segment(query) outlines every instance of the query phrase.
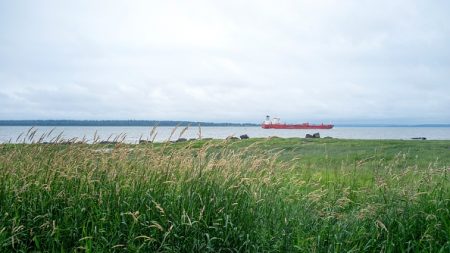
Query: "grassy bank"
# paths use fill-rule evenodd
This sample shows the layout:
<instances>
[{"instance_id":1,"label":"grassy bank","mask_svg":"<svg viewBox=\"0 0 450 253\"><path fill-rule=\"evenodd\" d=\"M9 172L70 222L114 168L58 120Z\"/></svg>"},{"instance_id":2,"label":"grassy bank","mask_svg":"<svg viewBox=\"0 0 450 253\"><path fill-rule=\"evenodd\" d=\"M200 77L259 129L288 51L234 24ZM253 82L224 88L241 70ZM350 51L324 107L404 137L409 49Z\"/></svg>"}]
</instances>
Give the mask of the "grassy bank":
<instances>
[{"instance_id":1,"label":"grassy bank","mask_svg":"<svg viewBox=\"0 0 450 253\"><path fill-rule=\"evenodd\" d=\"M173 144L117 145L77 145L9 144L0 145L0 251L109 252L148 252L152 251L177 252L221 251L226 252L367 252L450 251L450 141L370 141L323 139L319 140L294 139L252 139L240 141L197 141Z\"/></svg>"}]
</instances>

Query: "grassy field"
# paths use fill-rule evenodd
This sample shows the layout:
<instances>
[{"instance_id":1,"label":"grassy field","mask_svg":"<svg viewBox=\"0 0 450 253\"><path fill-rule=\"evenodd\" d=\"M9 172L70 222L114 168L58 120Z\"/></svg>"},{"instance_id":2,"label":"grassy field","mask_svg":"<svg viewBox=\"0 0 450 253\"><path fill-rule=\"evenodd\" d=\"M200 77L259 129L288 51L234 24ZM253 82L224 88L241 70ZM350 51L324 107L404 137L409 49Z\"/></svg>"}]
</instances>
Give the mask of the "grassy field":
<instances>
[{"instance_id":1,"label":"grassy field","mask_svg":"<svg viewBox=\"0 0 450 253\"><path fill-rule=\"evenodd\" d=\"M0 252L20 251L29 252L227 252L450 252L450 141L376 141L321 139L273 139L193 141L173 144L112 145L62 144L0 144Z\"/></svg>"}]
</instances>

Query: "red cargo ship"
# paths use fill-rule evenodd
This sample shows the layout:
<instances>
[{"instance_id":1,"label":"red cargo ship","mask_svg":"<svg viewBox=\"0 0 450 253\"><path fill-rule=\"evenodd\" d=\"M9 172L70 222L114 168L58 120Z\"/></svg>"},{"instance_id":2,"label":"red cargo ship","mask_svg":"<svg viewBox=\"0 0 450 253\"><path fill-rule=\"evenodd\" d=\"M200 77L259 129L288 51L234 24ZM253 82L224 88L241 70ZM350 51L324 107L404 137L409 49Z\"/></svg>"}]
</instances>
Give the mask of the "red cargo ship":
<instances>
[{"instance_id":1,"label":"red cargo ship","mask_svg":"<svg viewBox=\"0 0 450 253\"><path fill-rule=\"evenodd\" d=\"M334 125L330 124L323 124L318 125L306 123L298 124L290 124L280 123L280 118L274 118L270 121L270 116L266 116L266 120L262 123L261 127L265 129L330 129L334 127Z\"/></svg>"}]
</instances>

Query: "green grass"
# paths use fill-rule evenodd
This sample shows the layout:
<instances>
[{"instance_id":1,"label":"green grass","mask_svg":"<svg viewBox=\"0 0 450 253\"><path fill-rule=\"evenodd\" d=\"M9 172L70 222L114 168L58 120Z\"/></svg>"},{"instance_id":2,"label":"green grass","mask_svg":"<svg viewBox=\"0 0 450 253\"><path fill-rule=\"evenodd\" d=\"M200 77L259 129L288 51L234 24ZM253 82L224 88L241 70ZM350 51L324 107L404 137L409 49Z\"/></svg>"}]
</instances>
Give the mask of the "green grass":
<instances>
[{"instance_id":1,"label":"green grass","mask_svg":"<svg viewBox=\"0 0 450 253\"><path fill-rule=\"evenodd\" d=\"M118 145L0 144L0 252L38 252L306 252L450 252L450 141L372 141L328 139L312 140L294 139L253 139L241 141L197 141L173 144Z\"/></svg>"}]
</instances>

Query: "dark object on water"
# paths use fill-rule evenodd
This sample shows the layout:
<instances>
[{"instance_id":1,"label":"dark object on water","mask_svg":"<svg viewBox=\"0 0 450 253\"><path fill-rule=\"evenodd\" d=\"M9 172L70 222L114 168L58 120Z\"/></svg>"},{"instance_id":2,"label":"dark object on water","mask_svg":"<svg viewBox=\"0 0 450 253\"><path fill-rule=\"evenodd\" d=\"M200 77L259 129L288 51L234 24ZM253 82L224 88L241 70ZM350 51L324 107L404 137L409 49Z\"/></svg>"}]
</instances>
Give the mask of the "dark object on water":
<instances>
[{"instance_id":1,"label":"dark object on water","mask_svg":"<svg viewBox=\"0 0 450 253\"><path fill-rule=\"evenodd\" d=\"M97 144L118 144L118 142L114 141L101 141Z\"/></svg>"},{"instance_id":2,"label":"dark object on water","mask_svg":"<svg viewBox=\"0 0 450 253\"><path fill-rule=\"evenodd\" d=\"M320 133L313 133L315 134L310 135L312 134L306 134L305 138L320 138Z\"/></svg>"},{"instance_id":3,"label":"dark object on water","mask_svg":"<svg viewBox=\"0 0 450 253\"><path fill-rule=\"evenodd\" d=\"M410 139L417 140L425 140L428 138L424 137L414 137Z\"/></svg>"},{"instance_id":4,"label":"dark object on water","mask_svg":"<svg viewBox=\"0 0 450 253\"><path fill-rule=\"evenodd\" d=\"M249 139L249 136L246 134L242 135L241 134L240 139Z\"/></svg>"}]
</instances>

